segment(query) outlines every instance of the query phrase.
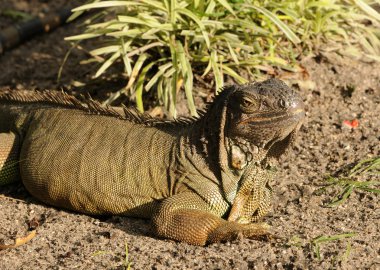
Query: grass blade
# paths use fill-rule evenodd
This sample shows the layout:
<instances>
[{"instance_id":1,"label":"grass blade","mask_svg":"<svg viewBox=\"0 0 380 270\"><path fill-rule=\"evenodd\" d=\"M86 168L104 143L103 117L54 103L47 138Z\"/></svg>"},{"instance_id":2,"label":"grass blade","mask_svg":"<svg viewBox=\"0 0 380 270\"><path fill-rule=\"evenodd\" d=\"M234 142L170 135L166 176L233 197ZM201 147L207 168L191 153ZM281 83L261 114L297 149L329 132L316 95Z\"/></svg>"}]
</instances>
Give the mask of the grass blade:
<instances>
[{"instance_id":1,"label":"grass blade","mask_svg":"<svg viewBox=\"0 0 380 270\"><path fill-rule=\"evenodd\" d=\"M131 88L135 81L145 61L148 57L148 55L144 53L138 57L138 59L135 64L132 70L132 72L126 87L125 86L125 91L127 91Z\"/></svg>"},{"instance_id":2,"label":"grass blade","mask_svg":"<svg viewBox=\"0 0 380 270\"><path fill-rule=\"evenodd\" d=\"M196 116L197 114L192 92L193 88L193 74L190 63L188 59L185 54L184 49L180 41L176 41L177 52L177 56L180 62L182 76L184 80L184 87L189 109L190 109L191 115Z\"/></svg>"},{"instance_id":3,"label":"grass blade","mask_svg":"<svg viewBox=\"0 0 380 270\"><path fill-rule=\"evenodd\" d=\"M226 0L215 0L218 2L230 12L231 14L235 15L235 13L231 6L230 5Z\"/></svg>"},{"instance_id":4,"label":"grass blade","mask_svg":"<svg viewBox=\"0 0 380 270\"><path fill-rule=\"evenodd\" d=\"M224 73L230 76L235 79L238 83L243 84L247 83L248 81L248 80L244 78L239 75L232 69L226 65L222 65L222 69L224 70Z\"/></svg>"},{"instance_id":5,"label":"grass blade","mask_svg":"<svg viewBox=\"0 0 380 270\"><path fill-rule=\"evenodd\" d=\"M96 49L95 49L91 51L90 52L91 55L99 55L111 53L115 53L115 52L119 51L120 47L119 45L113 45L109 46L103 47Z\"/></svg>"},{"instance_id":6,"label":"grass blade","mask_svg":"<svg viewBox=\"0 0 380 270\"><path fill-rule=\"evenodd\" d=\"M238 65L239 65L239 61L237 56L235 52L228 41L226 40L227 45L232 58L234 62Z\"/></svg>"},{"instance_id":7,"label":"grass blade","mask_svg":"<svg viewBox=\"0 0 380 270\"><path fill-rule=\"evenodd\" d=\"M210 42L207 31L206 30L204 25L200 19L193 13L187 9L181 8L176 9L176 11L190 18L198 25L200 29L205 42L207 46L207 48L210 48Z\"/></svg>"},{"instance_id":8,"label":"grass blade","mask_svg":"<svg viewBox=\"0 0 380 270\"><path fill-rule=\"evenodd\" d=\"M212 70L214 74L215 80L215 92L218 92L223 86L223 75L219 67L218 63L218 59L216 50L212 50L211 53L210 61Z\"/></svg>"},{"instance_id":9,"label":"grass blade","mask_svg":"<svg viewBox=\"0 0 380 270\"><path fill-rule=\"evenodd\" d=\"M150 79L148 84L145 87L146 91L149 91L150 89L164 73L168 68L172 67L172 63L170 62L169 62L165 64L161 66L160 66L156 74Z\"/></svg>"},{"instance_id":10,"label":"grass blade","mask_svg":"<svg viewBox=\"0 0 380 270\"><path fill-rule=\"evenodd\" d=\"M354 3L358 6L366 13L378 21L380 21L380 14L374 9L369 5L364 2L365 1L359 0L354 0Z\"/></svg>"},{"instance_id":11,"label":"grass blade","mask_svg":"<svg viewBox=\"0 0 380 270\"><path fill-rule=\"evenodd\" d=\"M347 185L341 194L335 199L330 203L326 205L328 206L326 207L334 207L339 205L345 202L347 199L351 194L354 188L354 186L352 185Z\"/></svg>"},{"instance_id":12,"label":"grass blade","mask_svg":"<svg viewBox=\"0 0 380 270\"><path fill-rule=\"evenodd\" d=\"M96 1L96 2L88 4L83 5L73 9L72 11L75 12L91 9L98 8L106 8L124 6L132 6L141 5L143 4L136 1L99 1L101 2Z\"/></svg>"},{"instance_id":13,"label":"grass blade","mask_svg":"<svg viewBox=\"0 0 380 270\"><path fill-rule=\"evenodd\" d=\"M96 73L94 77L96 78L103 74L116 60L121 54L120 51L117 51L107 60L103 63Z\"/></svg>"},{"instance_id":14,"label":"grass blade","mask_svg":"<svg viewBox=\"0 0 380 270\"><path fill-rule=\"evenodd\" d=\"M69 41L74 41L88 39L101 36L104 33L86 33L82 34L68 37L65 37L64 40Z\"/></svg>"},{"instance_id":15,"label":"grass blade","mask_svg":"<svg viewBox=\"0 0 380 270\"><path fill-rule=\"evenodd\" d=\"M257 6L251 5L249 6L257 10L267 17L269 19L280 28L285 35L286 35L289 40L295 44L297 44L301 42L301 41L289 27L284 23L274 14L268 10L264 8Z\"/></svg>"},{"instance_id":16,"label":"grass blade","mask_svg":"<svg viewBox=\"0 0 380 270\"><path fill-rule=\"evenodd\" d=\"M145 79L147 72L157 63L155 62L151 62L143 68L141 72L137 81L135 94L136 100L136 105L138 109L140 112L144 112L143 101L142 97L143 95L143 88Z\"/></svg>"},{"instance_id":17,"label":"grass blade","mask_svg":"<svg viewBox=\"0 0 380 270\"><path fill-rule=\"evenodd\" d=\"M313 239L313 243L322 243L326 242L335 241L347 238L350 238L356 235L355 231L350 233L347 233L339 234L328 236L320 236Z\"/></svg>"}]
</instances>

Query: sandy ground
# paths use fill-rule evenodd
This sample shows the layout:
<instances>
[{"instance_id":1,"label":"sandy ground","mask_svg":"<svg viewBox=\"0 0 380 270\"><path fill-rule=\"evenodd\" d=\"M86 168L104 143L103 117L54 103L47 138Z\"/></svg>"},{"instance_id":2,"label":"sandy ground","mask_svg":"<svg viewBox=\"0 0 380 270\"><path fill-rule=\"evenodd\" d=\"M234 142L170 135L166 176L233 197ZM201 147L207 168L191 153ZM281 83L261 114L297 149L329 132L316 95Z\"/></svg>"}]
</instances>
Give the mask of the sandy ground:
<instances>
[{"instance_id":1,"label":"sandy ground","mask_svg":"<svg viewBox=\"0 0 380 270\"><path fill-rule=\"evenodd\" d=\"M259 241L246 239L200 247L155 238L150 232L148 220L120 217L92 217L61 210L44 205L32 198L20 184L0 187L0 244L11 244L14 238L27 236L29 224L38 222L37 234L30 242L17 248L0 251L0 269L124 269L127 244L129 261L133 269L380 269L380 206L379 197L372 193L355 191L342 206L327 209L326 204L332 200L338 190L329 189L321 194L315 192L324 182L325 177L358 160L380 155L380 64L361 62L332 55L324 55L304 60L303 64L310 75L304 84L288 77L288 83L298 89L303 97L307 108L307 120L300 133L298 141L291 152L280 160L278 177L274 182L274 204L272 212L264 220L272 225L273 240ZM61 83L56 82L57 72L69 45L62 41L62 37L76 33L77 29L71 24L50 34L45 34L0 56L0 87L15 89L64 89L71 80L92 74L91 67L77 65L77 60L85 58L85 52L74 51L66 66ZM9 0L0 0L0 8L17 8L35 14L39 7L53 7L42 1L17 1L21 8ZM320 259L310 241L320 236L329 236L355 232L353 237L320 244ZM357 128L346 127L342 121L356 119L360 122ZM7 18L0 17L0 28L12 21Z\"/></svg>"}]
</instances>

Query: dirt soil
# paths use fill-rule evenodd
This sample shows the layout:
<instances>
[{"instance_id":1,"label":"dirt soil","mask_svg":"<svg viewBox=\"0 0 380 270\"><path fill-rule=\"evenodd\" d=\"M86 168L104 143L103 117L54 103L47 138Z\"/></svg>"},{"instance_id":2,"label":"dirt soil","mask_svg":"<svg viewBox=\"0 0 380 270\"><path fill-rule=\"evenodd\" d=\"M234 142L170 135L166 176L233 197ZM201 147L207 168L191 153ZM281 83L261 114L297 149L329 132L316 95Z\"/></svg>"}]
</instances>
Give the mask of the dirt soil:
<instances>
[{"instance_id":1,"label":"dirt soil","mask_svg":"<svg viewBox=\"0 0 380 270\"><path fill-rule=\"evenodd\" d=\"M330 209L325 205L332 200L338 190L334 189L319 194L314 192L325 182L325 177L358 160L380 155L380 63L368 63L340 57L333 54L326 54L306 59L301 62L309 74L303 81L280 74L291 85L298 89L303 97L307 108L307 119L301 130L298 141L291 152L280 160L278 178L273 182L274 204L272 212L264 220L272 225L273 240L261 241L242 239L227 243L219 243L204 247L198 247L172 241L158 239L151 234L148 220L120 217L93 217L53 208L37 201L19 184L0 187L0 244L12 244L14 239L28 235L29 224L39 223L36 236L29 242L19 247L0 251L0 269L124 269L127 244L129 260L133 269L380 269L380 197L368 192L355 191L343 205ZM57 83L57 72L70 45L61 39L66 36L78 33L78 22L58 29L52 33L42 35L0 56L0 88L21 89L57 89L72 90L70 83L91 77L96 67L77 64L87 56L85 51L74 50L65 67L61 82ZM0 10L11 8L36 15L40 11L55 10L67 1L22 1L0 0ZM356 236L320 244L320 259L311 241L321 235L328 236L354 232ZM0 27L4 28L15 20L0 15ZM359 125L353 129L342 122L357 119ZM102 100L102 92L92 90L92 95ZM180 112L185 113L184 106L184 100L179 106ZM109 82L109 88L117 87L117 83ZM199 103L203 99L197 96Z\"/></svg>"}]
</instances>

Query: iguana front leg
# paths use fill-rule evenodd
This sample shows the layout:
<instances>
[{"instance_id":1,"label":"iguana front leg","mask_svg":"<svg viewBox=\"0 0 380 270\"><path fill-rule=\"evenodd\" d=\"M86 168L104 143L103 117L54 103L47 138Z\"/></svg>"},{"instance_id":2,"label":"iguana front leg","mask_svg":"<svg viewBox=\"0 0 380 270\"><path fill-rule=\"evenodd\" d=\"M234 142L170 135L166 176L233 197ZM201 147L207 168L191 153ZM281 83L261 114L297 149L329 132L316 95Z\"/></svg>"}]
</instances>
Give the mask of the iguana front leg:
<instances>
[{"instance_id":1,"label":"iguana front leg","mask_svg":"<svg viewBox=\"0 0 380 270\"><path fill-rule=\"evenodd\" d=\"M270 186L266 184L266 186L257 191L252 191L244 205L242 205L242 209L239 214L237 220L233 220L239 223L246 224L256 222L258 221L269 212L272 204L272 190Z\"/></svg>"},{"instance_id":2,"label":"iguana front leg","mask_svg":"<svg viewBox=\"0 0 380 270\"><path fill-rule=\"evenodd\" d=\"M273 174L270 170L261 168L260 166L251 165L246 170L242 178L242 183L234 200L233 205L228 218L229 221L234 221L245 224L248 223L256 222L268 212L271 206L272 192L269 182L273 178Z\"/></svg>"},{"instance_id":3,"label":"iguana front leg","mask_svg":"<svg viewBox=\"0 0 380 270\"><path fill-rule=\"evenodd\" d=\"M186 242L190 244L198 245L202 246L211 243L223 241L232 240L236 238L240 235L249 238L257 238L267 234L268 225L260 223L252 224L239 224L238 222L228 221L212 213L212 207L199 196L195 193L186 192L178 194L164 200L160 205L158 210L154 215L152 219L154 232L158 236Z\"/></svg>"},{"instance_id":4,"label":"iguana front leg","mask_svg":"<svg viewBox=\"0 0 380 270\"><path fill-rule=\"evenodd\" d=\"M19 160L20 143L17 135L13 133L0 133L0 186L3 185L8 184L12 182L17 181L19 173L19 169L18 164L19 164Z\"/></svg>"}]
</instances>

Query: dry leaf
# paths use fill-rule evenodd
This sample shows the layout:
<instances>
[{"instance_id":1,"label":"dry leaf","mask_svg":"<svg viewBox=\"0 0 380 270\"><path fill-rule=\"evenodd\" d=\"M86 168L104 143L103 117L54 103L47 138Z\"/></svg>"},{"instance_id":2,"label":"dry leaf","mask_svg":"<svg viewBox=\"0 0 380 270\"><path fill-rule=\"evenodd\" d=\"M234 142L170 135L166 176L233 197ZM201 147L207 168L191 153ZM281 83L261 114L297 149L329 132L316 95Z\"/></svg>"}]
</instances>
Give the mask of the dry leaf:
<instances>
[{"instance_id":1,"label":"dry leaf","mask_svg":"<svg viewBox=\"0 0 380 270\"><path fill-rule=\"evenodd\" d=\"M16 244L10 245L0 245L0 250L8 249L11 248L15 248L22 245L26 243L32 239L36 236L36 230L32 230L27 236L19 238L16 238L15 243Z\"/></svg>"}]
</instances>

